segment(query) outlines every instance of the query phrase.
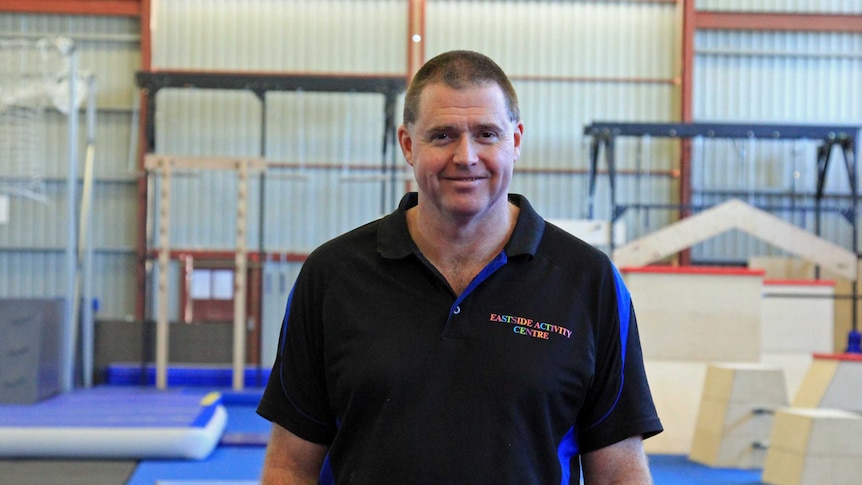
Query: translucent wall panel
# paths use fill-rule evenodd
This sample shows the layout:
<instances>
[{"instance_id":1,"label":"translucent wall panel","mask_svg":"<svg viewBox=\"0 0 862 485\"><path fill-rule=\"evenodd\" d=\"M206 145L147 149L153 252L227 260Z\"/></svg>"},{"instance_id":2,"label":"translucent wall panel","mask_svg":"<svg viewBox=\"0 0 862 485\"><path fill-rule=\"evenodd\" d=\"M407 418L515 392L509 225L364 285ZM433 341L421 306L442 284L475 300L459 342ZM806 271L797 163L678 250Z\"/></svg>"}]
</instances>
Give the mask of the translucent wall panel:
<instances>
[{"instance_id":1,"label":"translucent wall panel","mask_svg":"<svg viewBox=\"0 0 862 485\"><path fill-rule=\"evenodd\" d=\"M394 145L387 145L387 159L383 158L384 122L383 95L344 93L268 92L263 101L247 91L166 89L159 93L157 120L157 152L175 155L265 157L270 168L265 175L261 194L261 180L256 174L250 182L248 233L248 246L259 248L262 233L266 250L281 251L309 250L329 238L379 216L393 207L390 176L381 177L382 165L394 163ZM171 245L175 247L229 249L235 248L237 173L201 170L175 173L171 189ZM155 187L153 205L161 189ZM158 185L158 173L151 178Z\"/></svg>"},{"instance_id":2,"label":"translucent wall panel","mask_svg":"<svg viewBox=\"0 0 862 485\"><path fill-rule=\"evenodd\" d=\"M788 124L862 125L862 92L858 80L862 74L862 34L703 31L696 35L694 114L696 120ZM711 204L734 195L765 207L779 207L773 214L813 231L814 212L803 209L812 207L817 178L816 155L817 140L779 142L738 140L701 142L692 159L694 199ZM852 224L836 211L849 205L849 179L840 153L835 151L826 179L825 190L829 198L823 204L822 234L829 239L848 248L852 246ZM776 250L743 235L733 235L720 238L698 247L694 254L705 259L724 261L743 261L750 255L776 254Z\"/></svg>"},{"instance_id":3,"label":"translucent wall panel","mask_svg":"<svg viewBox=\"0 0 862 485\"><path fill-rule=\"evenodd\" d=\"M581 76L637 78L665 78L674 76L676 26L676 6L667 3L631 2L486 0L482 1L428 0L426 14L426 53L428 57L449 49L464 48L477 50L491 56L512 76Z\"/></svg>"},{"instance_id":4,"label":"translucent wall panel","mask_svg":"<svg viewBox=\"0 0 862 485\"><path fill-rule=\"evenodd\" d=\"M95 160L94 213L91 220L94 257L94 295L100 302L97 318L124 318L133 312L137 193L133 153L134 140L132 107L137 94L132 77L140 63L139 26L137 19L117 17L95 17L56 15L27 15L1 13L0 18L0 38L35 40L45 37L64 36L73 40L78 58L78 72L95 76L97 113ZM0 296L37 297L65 294L65 267L63 250L67 241L66 199L65 182L68 175L68 132L66 118L51 110L45 113L44 125L38 142L46 170L47 204L14 197L9 202L10 222L0 226L0 283ZM83 174L87 133L83 112L79 119L79 168Z\"/></svg>"},{"instance_id":5,"label":"translucent wall panel","mask_svg":"<svg viewBox=\"0 0 862 485\"><path fill-rule=\"evenodd\" d=\"M0 253L0 267L5 272L4 277L0 279L0 293L5 297L62 297L66 294L65 283L65 272L64 253L57 251L15 251L5 250Z\"/></svg>"},{"instance_id":6,"label":"translucent wall panel","mask_svg":"<svg viewBox=\"0 0 862 485\"><path fill-rule=\"evenodd\" d=\"M44 37L64 36L72 40L78 53L79 71L94 75L98 81L98 92L97 103L102 108L130 108L133 102L134 88L134 71L140 67L140 46L139 21L133 18L100 16L39 15L11 14L4 13L0 15L0 37L36 39Z\"/></svg>"},{"instance_id":7,"label":"translucent wall panel","mask_svg":"<svg viewBox=\"0 0 862 485\"><path fill-rule=\"evenodd\" d=\"M407 2L400 0L158 0L154 3L153 46L152 66L157 69L289 71L361 72L404 72L406 53Z\"/></svg>"},{"instance_id":8,"label":"translucent wall panel","mask_svg":"<svg viewBox=\"0 0 862 485\"><path fill-rule=\"evenodd\" d=\"M261 355L261 361L263 366L271 365L275 359L282 321L285 313L288 296L301 267L301 263L294 263L270 261L264 263L263 272L263 294L261 340L262 344Z\"/></svg>"}]
</instances>

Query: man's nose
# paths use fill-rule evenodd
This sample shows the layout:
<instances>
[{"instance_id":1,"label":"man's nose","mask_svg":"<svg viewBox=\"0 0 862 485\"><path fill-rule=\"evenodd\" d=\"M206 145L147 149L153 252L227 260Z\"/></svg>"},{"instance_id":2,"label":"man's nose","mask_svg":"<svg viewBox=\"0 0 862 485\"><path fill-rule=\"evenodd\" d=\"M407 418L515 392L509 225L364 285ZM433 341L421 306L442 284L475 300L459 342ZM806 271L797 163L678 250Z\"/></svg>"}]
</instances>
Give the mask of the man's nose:
<instances>
[{"instance_id":1,"label":"man's nose","mask_svg":"<svg viewBox=\"0 0 862 485\"><path fill-rule=\"evenodd\" d=\"M472 164L477 162L477 151L474 142L470 137L466 135L459 138L454 148L455 150L453 158L453 161L460 164Z\"/></svg>"}]
</instances>

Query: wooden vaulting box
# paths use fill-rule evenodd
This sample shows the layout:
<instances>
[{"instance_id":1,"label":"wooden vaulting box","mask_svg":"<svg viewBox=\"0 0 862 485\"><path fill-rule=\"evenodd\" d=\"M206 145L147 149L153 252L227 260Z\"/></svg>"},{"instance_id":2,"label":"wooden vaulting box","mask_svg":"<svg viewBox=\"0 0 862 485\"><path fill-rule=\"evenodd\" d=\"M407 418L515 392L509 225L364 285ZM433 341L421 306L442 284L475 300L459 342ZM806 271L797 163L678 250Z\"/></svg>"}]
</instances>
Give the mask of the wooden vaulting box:
<instances>
[{"instance_id":1,"label":"wooden vaulting box","mask_svg":"<svg viewBox=\"0 0 862 485\"><path fill-rule=\"evenodd\" d=\"M708 367L704 385L696 429L689 458L693 461L716 467L745 468L762 468L765 459L766 447L773 423L773 411L788 404L783 372L780 368L771 367L758 364L713 364Z\"/></svg>"},{"instance_id":2,"label":"wooden vaulting box","mask_svg":"<svg viewBox=\"0 0 862 485\"><path fill-rule=\"evenodd\" d=\"M763 482L775 485L845 485L858 483L862 474L862 427L862 415L842 410L817 408L785 408L776 413L762 476Z\"/></svg>"}]
</instances>

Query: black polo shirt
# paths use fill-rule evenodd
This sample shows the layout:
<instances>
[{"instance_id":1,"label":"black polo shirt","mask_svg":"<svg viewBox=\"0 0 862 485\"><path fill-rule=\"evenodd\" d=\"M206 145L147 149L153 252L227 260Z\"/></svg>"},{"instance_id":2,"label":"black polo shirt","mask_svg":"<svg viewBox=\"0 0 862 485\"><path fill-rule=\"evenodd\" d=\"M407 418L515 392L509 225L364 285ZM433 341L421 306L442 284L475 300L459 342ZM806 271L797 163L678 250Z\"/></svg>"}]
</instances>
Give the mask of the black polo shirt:
<instances>
[{"instance_id":1,"label":"black polo shirt","mask_svg":"<svg viewBox=\"0 0 862 485\"><path fill-rule=\"evenodd\" d=\"M521 208L517 224L503 252L483 270L460 296L455 294L440 273L423 258L408 234L405 211L416 204L416 194L407 194L395 212L330 241L315 250L305 262L289 298L277 358L258 412L304 439L329 446L329 458L337 483L520 484L578 483L578 455L638 434L651 435L662 430L647 386L633 308L622 279L605 254L543 220L522 196L510 195L510 200Z\"/></svg>"}]
</instances>

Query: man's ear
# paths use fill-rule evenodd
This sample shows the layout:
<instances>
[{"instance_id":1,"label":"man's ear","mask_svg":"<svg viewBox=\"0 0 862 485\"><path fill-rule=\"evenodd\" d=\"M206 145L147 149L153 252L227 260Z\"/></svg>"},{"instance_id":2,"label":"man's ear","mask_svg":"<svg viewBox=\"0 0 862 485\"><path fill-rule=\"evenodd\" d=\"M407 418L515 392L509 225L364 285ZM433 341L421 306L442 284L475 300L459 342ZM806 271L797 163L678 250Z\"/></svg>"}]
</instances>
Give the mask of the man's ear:
<instances>
[{"instance_id":1,"label":"man's ear","mask_svg":"<svg viewBox=\"0 0 862 485\"><path fill-rule=\"evenodd\" d=\"M521 145L524 128L524 124L523 121L519 121L515 127L513 137L514 145L515 161L520 157L521 149Z\"/></svg>"},{"instance_id":2,"label":"man's ear","mask_svg":"<svg viewBox=\"0 0 862 485\"><path fill-rule=\"evenodd\" d=\"M404 157L407 163L412 166L413 165L412 148L412 139L405 125L401 125L397 131L397 135L400 146Z\"/></svg>"}]
</instances>

